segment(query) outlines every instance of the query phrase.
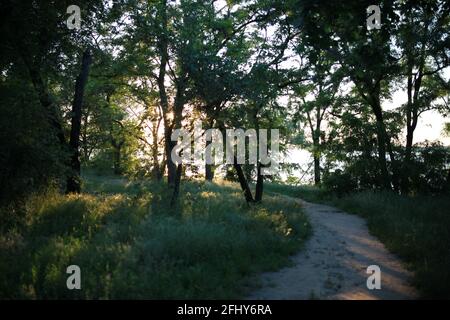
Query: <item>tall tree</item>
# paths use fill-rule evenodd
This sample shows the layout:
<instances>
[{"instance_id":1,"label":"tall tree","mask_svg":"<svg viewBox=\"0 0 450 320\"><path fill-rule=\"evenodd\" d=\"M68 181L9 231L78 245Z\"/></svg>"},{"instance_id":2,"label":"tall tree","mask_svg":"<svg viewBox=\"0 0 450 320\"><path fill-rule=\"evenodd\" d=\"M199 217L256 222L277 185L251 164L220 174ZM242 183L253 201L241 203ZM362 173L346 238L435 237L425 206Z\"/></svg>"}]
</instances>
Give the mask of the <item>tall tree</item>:
<instances>
[{"instance_id":1,"label":"tall tree","mask_svg":"<svg viewBox=\"0 0 450 320\"><path fill-rule=\"evenodd\" d=\"M308 82L300 84L294 85L290 99L291 104L295 107L297 113L294 117L295 121L300 121L305 122L308 128L312 143L311 150L313 156L314 174L314 184L319 185L321 181L321 157L325 136L323 123L333 111L334 107L339 104L340 100L338 93L343 77L341 70L331 58L326 51L320 50L313 50L309 52L306 49L306 54L308 61Z\"/></svg>"},{"instance_id":2,"label":"tall tree","mask_svg":"<svg viewBox=\"0 0 450 320\"><path fill-rule=\"evenodd\" d=\"M66 193L78 193L81 191L80 170L80 152L79 148L80 142L81 120L82 116L83 96L88 78L90 66L92 62L92 57L89 49L84 51L82 58L81 70L76 80L74 98L72 108L72 115L70 137L69 144L71 155L71 173L68 178L67 182Z\"/></svg>"},{"instance_id":3,"label":"tall tree","mask_svg":"<svg viewBox=\"0 0 450 320\"><path fill-rule=\"evenodd\" d=\"M377 139L379 168L381 176L381 184L387 189L398 189L398 164L392 147L391 138L387 131L381 101L388 93L389 85L398 70L398 55L394 52L392 44L392 36L399 18L396 14L392 1L384 1L381 6L381 13L382 28L378 30L367 30L366 21L366 9L371 5L370 1L361 1L356 3L345 2L321 4L306 2L302 4L300 18L302 27L305 32L305 41L314 48L328 51L344 70L346 75L351 79L360 95L370 106L376 119L377 127ZM388 153L392 164L392 176L390 176L386 154Z\"/></svg>"},{"instance_id":4,"label":"tall tree","mask_svg":"<svg viewBox=\"0 0 450 320\"><path fill-rule=\"evenodd\" d=\"M450 54L448 49L450 38L448 31L450 27L450 4L446 1L417 1L401 3L400 9L402 13L398 35L398 43L402 52L402 77L406 79L406 85L407 101L403 108L405 116L406 128L406 138L402 179L402 192L407 193L408 189L409 172L411 168L411 162L414 134L420 115L431 109L438 109L439 105L432 102L441 96L449 93L446 89L446 82L440 73L450 65Z\"/></svg>"}]
</instances>

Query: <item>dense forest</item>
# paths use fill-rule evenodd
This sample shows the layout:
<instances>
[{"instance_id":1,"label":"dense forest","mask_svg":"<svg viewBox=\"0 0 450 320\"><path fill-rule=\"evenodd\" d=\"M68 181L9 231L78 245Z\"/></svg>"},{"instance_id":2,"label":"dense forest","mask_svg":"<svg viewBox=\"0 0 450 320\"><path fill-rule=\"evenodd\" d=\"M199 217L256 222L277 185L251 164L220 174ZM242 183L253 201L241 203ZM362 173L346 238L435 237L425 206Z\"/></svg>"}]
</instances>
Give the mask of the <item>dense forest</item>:
<instances>
[{"instance_id":1,"label":"dense forest","mask_svg":"<svg viewBox=\"0 0 450 320\"><path fill-rule=\"evenodd\" d=\"M22 1L2 0L0 10L5 13L0 22L0 298L227 298L244 296L249 275L282 267L314 230L300 205L284 197L330 203L366 217L370 231L403 259L416 274L414 283L424 297L450 297L450 214L450 148L443 137L450 136L450 2L443 0L330 1L298 0L162 0ZM279 158L269 151L268 157L279 163L278 171L264 176L267 163L261 160L261 147L257 161L238 161L233 146L222 153L212 147L212 137L203 134L208 128L220 133L239 128L245 130L278 129L278 135L255 141L258 148L266 141L268 151L279 146ZM178 128L191 133L199 122L202 130L197 142L215 158L213 165L200 155L201 162L176 162L173 150L182 142L173 137ZM417 140L422 118L439 116L441 140ZM92 271L83 273L83 290L66 290L66 267L73 264ZM289 161L295 150L306 150L310 157ZM248 148L253 137L244 132L244 147Z\"/></svg>"}]
</instances>

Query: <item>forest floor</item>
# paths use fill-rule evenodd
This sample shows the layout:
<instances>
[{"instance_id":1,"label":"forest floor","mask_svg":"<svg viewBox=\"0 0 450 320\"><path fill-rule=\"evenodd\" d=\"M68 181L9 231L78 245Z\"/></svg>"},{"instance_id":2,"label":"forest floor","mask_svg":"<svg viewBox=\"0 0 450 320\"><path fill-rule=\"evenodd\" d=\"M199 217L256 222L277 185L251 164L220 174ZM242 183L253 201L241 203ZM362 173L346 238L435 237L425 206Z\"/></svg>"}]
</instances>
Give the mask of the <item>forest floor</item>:
<instances>
[{"instance_id":1,"label":"forest floor","mask_svg":"<svg viewBox=\"0 0 450 320\"><path fill-rule=\"evenodd\" d=\"M300 200L295 200L301 203L312 225L313 234L307 242L304 249L292 257L293 265L275 272L265 273L261 276L262 287L253 292L248 298L253 299L413 299L418 298L418 293L409 283L413 275L404 268L400 260L388 251L378 239L370 235L364 219L357 216L348 214L333 207L321 204L315 204ZM381 289L368 290L366 282L369 276L366 272L369 265L379 265L381 272Z\"/></svg>"}]
</instances>

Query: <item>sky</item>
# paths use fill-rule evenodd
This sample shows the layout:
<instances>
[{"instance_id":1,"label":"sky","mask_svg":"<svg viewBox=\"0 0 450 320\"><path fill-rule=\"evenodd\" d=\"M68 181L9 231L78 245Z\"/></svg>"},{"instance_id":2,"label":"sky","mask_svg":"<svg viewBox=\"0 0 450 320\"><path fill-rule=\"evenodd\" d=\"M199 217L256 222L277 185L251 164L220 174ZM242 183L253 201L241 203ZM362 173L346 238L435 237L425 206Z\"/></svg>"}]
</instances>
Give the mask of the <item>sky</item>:
<instances>
[{"instance_id":1,"label":"sky","mask_svg":"<svg viewBox=\"0 0 450 320\"><path fill-rule=\"evenodd\" d=\"M444 118L442 115L435 111L428 111L420 116L414 136L414 143L422 142L426 140L433 141L437 140L441 141L445 145L450 146L450 137L446 137L443 131L444 125L446 122L450 122L450 118ZM387 102L383 105L384 109L395 108L402 104L406 102L407 98L406 96L406 92L402 91L396 91L393 96L392 102ZM447 75L450 75L449 69L447 69Z\"/></svg>"}]
</instances>

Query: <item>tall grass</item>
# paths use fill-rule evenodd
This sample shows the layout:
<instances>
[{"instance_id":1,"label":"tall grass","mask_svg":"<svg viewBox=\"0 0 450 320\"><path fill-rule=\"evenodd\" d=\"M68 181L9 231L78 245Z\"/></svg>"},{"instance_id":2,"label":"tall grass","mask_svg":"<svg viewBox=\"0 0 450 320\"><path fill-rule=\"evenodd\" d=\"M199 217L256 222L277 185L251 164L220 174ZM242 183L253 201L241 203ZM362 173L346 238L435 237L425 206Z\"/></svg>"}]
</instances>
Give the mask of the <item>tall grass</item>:
<instances>
[{"instance_id":1,"label":"tall grass","mask_svg":"<svg viewBox=\"0 0 450 320\"><path fill-rule=\"evenodd\" d=\"M367 219L370 231L375 235L386 245L388 249L402 258L415 273L415 284L425 298L441 298L450 299L450 198L445 196L435 197L428 196L411 198L385 192L376 193L364 192L333 200L339 207L350 212L360 214Z\"/></svg>"},{"instance_id":2,"label":"tall grass","mask_svg":"<svg viewBox=\"0 0 450 320\"><path fill-rule=\"evenodd\" d=\"M330 200L330 192L324 189L309 185L305 185L295 186L283 184L271 183L267 183L265 186L265 190L272 193L277 194L283 194L292 197L297 198L301 198L304 200L312 202L325 202Z\"/></svg>"},{"instance_id":3,"label":"tall grass","mask_svg":"<svg viewBox=\"0 0 450 320\"><path fill-rule=\"evenodd\" d=\"M281 193L313 202L319 202L334 205L348 212L357 214L367 219L369 230L385 244L389 250L399 256L415 274L414 283L424 298L439 298L450 299L450 197L445 195L439 196L422 196L410 197L402 196L389 192L373 192L369 191L346 195L338 198L323 189L310 186L295 187L284 185L270 185L267 189L273 192Z\"/></svg>"},{"instance_id":4,"label":"tall grass","mask_svg":"<svg viewBox=\"0 0 450 320\"><path fill-rule=\"evenodd\" d=\"M124 180L90 177L84 186L90 193L66 196L52 192L31 197L28 204L25 226L22 230L12 230L0 236L0 298L43 299L78 299L143 298L147 299L214 298L238 298L244 296L248 287L256 285L251 276L258 272L277 269L289 263L288 257L299 249L310 231L310 227L299 205L277 196L268 196L262 205L247 207L236 184L184 183L178 208L175 213L167 205L164 185L141 182L131 183ZM67 290L66 285L66 267L73 264L81 267L82 290Z\"/></svg>"}]
</instances>

